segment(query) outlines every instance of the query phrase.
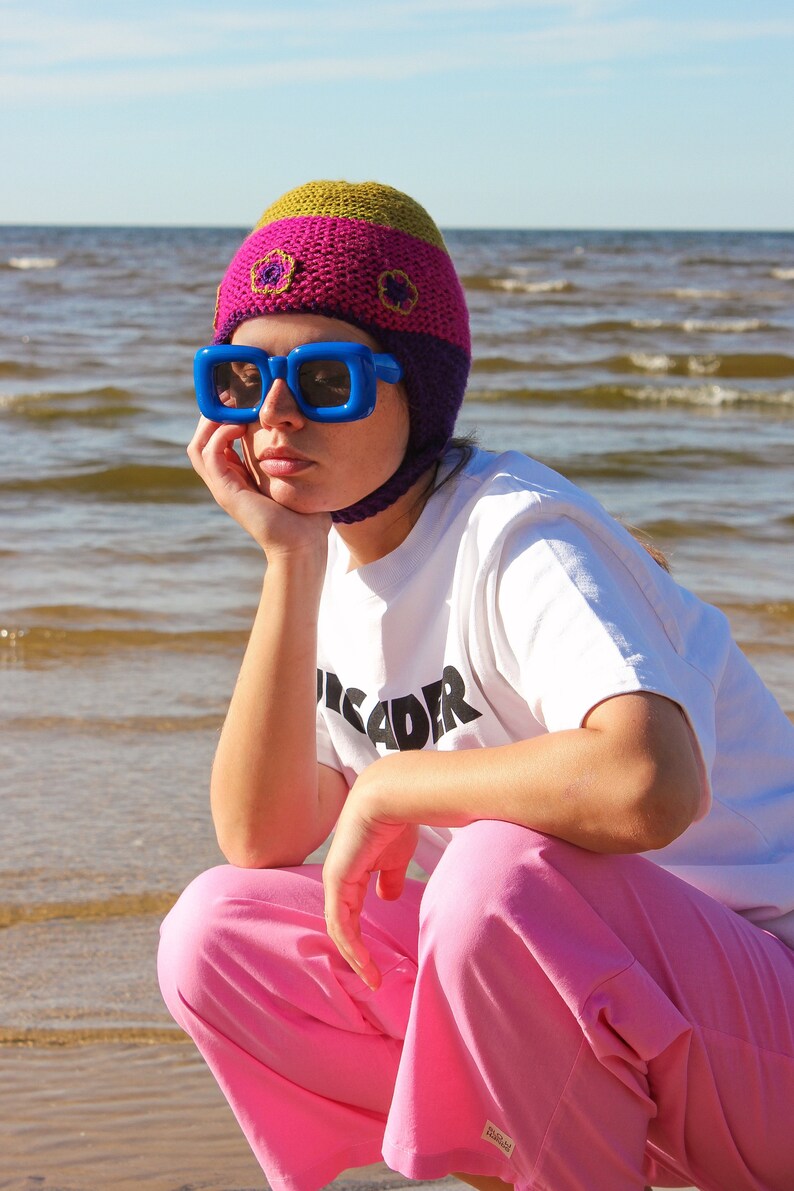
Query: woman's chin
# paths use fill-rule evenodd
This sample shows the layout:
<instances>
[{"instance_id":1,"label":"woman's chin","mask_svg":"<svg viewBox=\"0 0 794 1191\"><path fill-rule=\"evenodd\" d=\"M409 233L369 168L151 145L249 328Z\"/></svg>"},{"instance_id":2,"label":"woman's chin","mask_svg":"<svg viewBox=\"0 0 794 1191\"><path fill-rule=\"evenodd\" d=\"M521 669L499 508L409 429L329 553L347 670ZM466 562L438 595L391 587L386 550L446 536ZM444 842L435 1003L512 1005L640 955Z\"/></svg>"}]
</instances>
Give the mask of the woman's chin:
<instances>
[{"instance_id":1,"label":"woman's chin","mask_svg":"<svg viewBox=\"0 0 794 1191\"><path fill-rule=\"evenodd\" d=\"M259 483L260 490L278 504L294 512L302 514L329 513L342 506L333 502L333 497L328 497L319 492L302 490L300 486L283 479L272 477L262 476Z\"/></svg>"}]
</instances>

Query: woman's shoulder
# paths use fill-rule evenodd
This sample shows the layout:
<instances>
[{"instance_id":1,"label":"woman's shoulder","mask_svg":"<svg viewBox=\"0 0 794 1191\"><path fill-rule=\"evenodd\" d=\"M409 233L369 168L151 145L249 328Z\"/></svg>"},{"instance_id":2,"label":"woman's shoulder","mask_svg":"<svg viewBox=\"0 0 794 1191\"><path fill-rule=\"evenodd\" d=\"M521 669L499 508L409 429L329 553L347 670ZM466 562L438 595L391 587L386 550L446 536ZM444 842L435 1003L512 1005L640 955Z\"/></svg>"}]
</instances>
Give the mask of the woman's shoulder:
<instances>
[{"instance_id":1,"label":"woman's shoulder","mask_svg":"<svg viewBox=\"0 0 794 1191\"><path fill-rule=\"evenodd\" d=\"M445 458L441 475L441 487L449 480L455 483L456 493L455 503L465 510L469 521L487 521L495 533L511 529L516 521L536 521L567 517L577 521L612 520L596 500L562 475L539 461L518 451L492 452L479 447L470 447L449 452Z\"/></svg>"},{"instance_id":2,"label":"woman's shoulder","mask_svg":"<svg viewBox=\"0 0 794 1191\"><path fill-rule=\"evenodd\" d=\"M517 451L495 453L476 448L460 469L460 515L457 521L463 551L475 558L483 572L503 571L519 558L525 579L535 566L547 566L552 555L573 574L596 566L642 590L655 608L663 610L683 599L696 600L689 592L685 592L627 527L613 517L595 497L546 465Z\"/></svg>"},{"instance_id":3,"label":"woman's shoulder","mask_svg":"<svg viewBox=\"0 0 794 1191\"><path fill-rule=\"evenodd\" d=\"M485 578L500 569L511 557L526 556L527 562L534 547L575 527L587 537L612 536L614 522L595 500L564 477L538 461L517 451L492 452L473 446L464 455L450 451L443 463L433 509L428 506L428 530L434 537L434 554L455 557L455 567L475 568Z\"/></svg>"}]
</instances>

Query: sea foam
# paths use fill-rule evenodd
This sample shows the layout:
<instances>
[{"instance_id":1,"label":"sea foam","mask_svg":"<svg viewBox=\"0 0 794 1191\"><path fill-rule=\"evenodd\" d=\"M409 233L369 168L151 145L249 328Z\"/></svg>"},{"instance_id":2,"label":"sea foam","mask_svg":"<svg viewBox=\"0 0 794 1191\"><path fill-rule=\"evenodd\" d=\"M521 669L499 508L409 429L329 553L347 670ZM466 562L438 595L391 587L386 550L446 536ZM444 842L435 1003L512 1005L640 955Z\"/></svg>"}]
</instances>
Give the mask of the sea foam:
<instances>
[{"instance_id":1,"label":"sea foam","mask_svg":"<svg viewBox=\"0 0 794 1191\"><path fill-rule=\"evenodd\" d=\"M43 269L48 269L56 267L59 262L58 258L50 257L30 257L13 257L9 258L8 263L9 267L22 270Z\"/></svg>"}]
</instances>

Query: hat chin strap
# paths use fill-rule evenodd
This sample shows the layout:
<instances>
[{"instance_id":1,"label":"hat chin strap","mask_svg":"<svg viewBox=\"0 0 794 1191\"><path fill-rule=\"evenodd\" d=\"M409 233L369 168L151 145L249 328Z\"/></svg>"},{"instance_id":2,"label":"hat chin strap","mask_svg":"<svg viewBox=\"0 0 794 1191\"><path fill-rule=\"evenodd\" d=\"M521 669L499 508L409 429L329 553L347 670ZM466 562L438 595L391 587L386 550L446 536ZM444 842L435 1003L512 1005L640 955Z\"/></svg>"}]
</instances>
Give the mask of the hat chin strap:
<instances>
[{"instance_id":1,"label":"hat chin strap","mask_svg":"<svg viewBox=\"0 0 794 1191\"><path fill-rule=\"evenodd\" d=\"M417 453L409 451L398 468L388 480L378 488L357 502L343 509L331 513L332 521L336 523L351 524L362 521L387 509L403 496L414 483L440 459L446 449L447 442L439 446L438 442Z\"/></svg>"}]
</instances>

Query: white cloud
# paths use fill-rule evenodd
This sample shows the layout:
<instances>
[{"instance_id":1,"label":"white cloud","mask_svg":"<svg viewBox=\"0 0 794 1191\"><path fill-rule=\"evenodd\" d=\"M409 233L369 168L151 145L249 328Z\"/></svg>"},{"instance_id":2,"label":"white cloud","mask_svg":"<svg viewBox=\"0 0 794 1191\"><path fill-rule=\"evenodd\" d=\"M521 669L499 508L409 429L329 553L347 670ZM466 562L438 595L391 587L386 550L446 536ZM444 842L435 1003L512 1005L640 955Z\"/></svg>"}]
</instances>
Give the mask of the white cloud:
<instances>
[{"instance_id":1,"label":"white cloud","mask_svg":"<svg viewBox=\"0 0 794 1191\"><path fill-rule=\"evenodd\" d=\"M676 69L687 69L682 53L765 39L777 41L794 38L794 19L692 20L632 16L638 5L614 0L416 0L357 6L348 2L319 5L294 0L288 9L203 9L193 4L180 12L174 5L154 17L147 7L117 20L55 16L46 20L17 6L14 17L0 21L0 44L6 69L0 73L0 96L16 104L63 100L106 100L271 86L301 78L308 85L342 80L407 78L470 71L617 64L676 54ZM464 15L489 15L475 27L465 22ZM718 69L718 63L702 62L699 72Z\"/></svg>"},{"instance_id":2,"label":"white cloud","mask_svg":"<svg viewBox=\"0 0 794 1191\"><path fill-rule=\"evenodd\" d=\"M582 12L604 7L605 0L402 0L398 3L367 4L340 3L318 6L298 0L278 9L240 7L180 10L173 6L153 16L145 10L128 9L125 17L113 18L73 14L65 17L62 6L44 19L33 10L18 6L18 0L11 0L17 11L0 25L0 44L6 47L6 60L15 70L69 63L169 58L180 61L193 54L235 51L241 35L257 38L279 33L294 43L316 46L319 37L340 41L344 32L360 36L384 31L401 31L421 39L433 17L455 17L457 22L466 15L487 15L490 26L516 15L526 21L534 13L550 12L575 17Z\"/></svg>"},{"instance_id":3,"label":"white cloud","mask_svg":"<svg viewBox=\"0 0 794 1191\"><path fill-rule=\"evenodd\" d=\"M182 57L199 49L233 48L238 35L290 34L305 41L341 34L401 30L421 38L426 31L434 32L433 19L455 17L455 25L444 32L453 36L462 17L477 16L485 17L489 28L511 19L525 25L552 18L568 23L593 18L632 4L637 0L391 0L363 5L354 0L319 3L315 0L296 0L279 7L241 3L225 8L192 2L158 7L145 0L135 6L127 6L124 16L107 17L107 4L100 5L101 16L92 14L82 0L72 0L67 10L63 4L0 0L0 11L9 10L0 26L0 44L16 56L16 65L45 65L60 61L135 58L144 55Z\"/></svg>"}]
</instances>

